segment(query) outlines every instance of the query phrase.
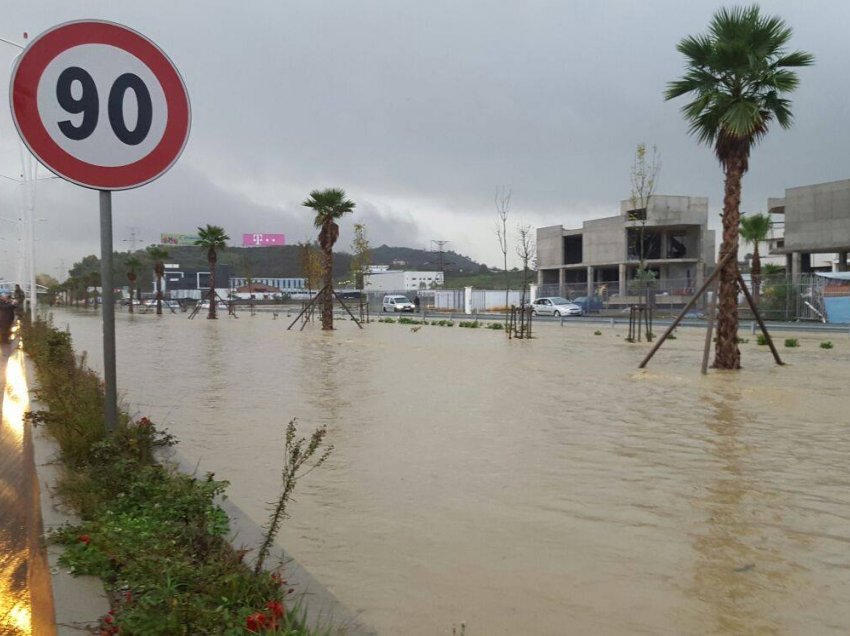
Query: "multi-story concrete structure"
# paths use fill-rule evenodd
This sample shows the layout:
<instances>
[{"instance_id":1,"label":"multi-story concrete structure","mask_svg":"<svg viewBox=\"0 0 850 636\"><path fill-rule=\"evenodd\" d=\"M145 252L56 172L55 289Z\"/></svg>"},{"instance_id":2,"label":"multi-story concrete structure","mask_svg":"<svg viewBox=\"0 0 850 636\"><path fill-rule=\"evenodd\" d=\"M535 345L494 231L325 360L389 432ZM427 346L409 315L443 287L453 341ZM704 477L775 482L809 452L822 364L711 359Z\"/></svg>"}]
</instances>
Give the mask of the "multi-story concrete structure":
<instances>
[{"instance_id":1,"label":"multi-story concrete structure","mask_svg":"<svg viewBox=\"0 0 850 636\"><path fill-rule=\"evenodd\" d=\"M847 271L847 254L850 249L850 179L786 189L784 198L768 198L768 212L776 218L784 218L784 235L771 245L771 254L785 254L787 261L786 271L790 270L793 281L799 282L801 274L811 271L819 266L832 264L835 271Z\"/></svg>"},{"instance_id":2,"label":"multi-story concrete structure","mask_svg":"<svg viewBox=\"0 0 850 636\"><path fill-rule=\"evenodd\" d=\"M261 276L251 278L251 283L257 285L262 285L276 289L278 293L288 293L286 294L300 293L306 291L306 279L302 277L269 277ZM248 285L248 278L243 276L237 277L230 277L230 288L240 288Z\"/></svg>"},{"instance_id":3,"label":"multi-story concrete structure","mask_svg":"<svg viewBox=\"0 0 850 636\"><path fill-rule=\"evenodd\" d=\"M551 288L558 284L559 295L567 295L567 288L576 294L578 287L590 297L604 285L608 296L629 294L628 282L635 277L642 251L646 267L656 273L657 289L686 296L702 284L707 269L715 264L715 232L708 229L708 198L656 195L651 197L647 209L633 209L632 200L621 201L619 215L584 222L581 229L564 229L561 225L539 228L537 234L538 284Z\"/></svg>"}]
</instances>

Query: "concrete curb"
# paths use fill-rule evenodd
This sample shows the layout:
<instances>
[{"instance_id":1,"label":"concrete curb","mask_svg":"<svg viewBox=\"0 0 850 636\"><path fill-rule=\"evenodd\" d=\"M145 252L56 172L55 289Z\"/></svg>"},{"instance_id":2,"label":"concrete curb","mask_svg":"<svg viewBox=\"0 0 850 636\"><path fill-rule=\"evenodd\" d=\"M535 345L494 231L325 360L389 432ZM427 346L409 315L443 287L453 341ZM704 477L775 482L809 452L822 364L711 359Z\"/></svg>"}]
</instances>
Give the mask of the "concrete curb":
<instances>
[{"instance_id":1,"label":"concrete curb","mask_svg":"<svg viewBox=\"0 0 850 636\"><path fill-rule=\"evenodd\" d=\"M73 636L95 632L99 624L99 618L108 613L110 607L102 581L94 576L73 576L57 563L64 550L62 546L47 543L47 555L53 591L56 631L59 636ZM55 496L55 488L61 469L55 460L59 452L58 444L48 436L42 428L34 427L31 431L36 477L40 493L41 515L44 537L49 536L50 531L68 524L79 523L79 518L68 513ZM26 365L28 385L30 389L30 409L34 411L44 407L33 396L32 390L35 385L35 376L31 361L27 359Z\"/></svg>"},{"instance_id":2,"label":"concrete curb","mask_svg":"<svg viewBox=\"0 0 850 636\"><path fill-rule=\"evenodd\" d=\"M64 550L63 546L47 544L47 554L53 591L57 636L77 636L96 632L100 618L109 612L110 606L102 581L93 576L73 576L57 563ZM375 632L361 623L356 614L342 604L303 567L291 558L286 558L278 545L278 553L270 555L269 563L284 563L284 576L295 592L287 598L289 607L295 601L302 601L308 626L332 634L351 636L375 636ZM79 523L79 518L66 512L54 493L61 467L55 461L59 451L58 444L47 435L43 428L31 428L36 478L40 491L41 515L45 538L54 529L70 524ZM253 547L259 546L263 537L263 530L230 499L218 502L231 520L232 544ZM197 472L198 467L188 462L177 451L171 451L165 461L188 475ZM30 409L34 411L43 408L33 396L35 377L32 362L27 358L26 365L28 385L30 389Z\"/></svg>"}]
</instances>

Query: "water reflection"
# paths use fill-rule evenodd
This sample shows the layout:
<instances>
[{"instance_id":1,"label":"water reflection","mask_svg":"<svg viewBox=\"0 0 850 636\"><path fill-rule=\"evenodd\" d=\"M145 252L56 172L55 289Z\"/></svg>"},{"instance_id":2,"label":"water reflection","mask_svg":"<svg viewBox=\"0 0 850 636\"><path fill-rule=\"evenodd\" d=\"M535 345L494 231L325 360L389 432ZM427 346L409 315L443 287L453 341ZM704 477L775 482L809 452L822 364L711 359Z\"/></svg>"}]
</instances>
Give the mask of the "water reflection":
<instances>
[{"instance_id":1,"label":"water reflection","mask_svg":"<svg viewBox=\"0 0 850 636\"><path fill-rule=\"evenodd\" d=\"M704 396L710 407L705 424L709 432L706 450L714 459L712 469L701 495L694 503L704 517L703 529L694 535L694 548L697 553L694 578L694 595L707 606L706 629L707 633L726 634L777 633L782 629L775 612L787 586L789 573L764 532L764 505L770 496L754 476L754 465L758 460L754 450L742 440L742 430L757 419L754 413L742 404L741 388L733 377L719 374L710 380L718 385L713 393ZM769 521L774 524L781 523L781 515L774 513Z\"/></svg>"},{"instance_id":2,"label":"water reflection","mask_svg":"<svg viewBox=\"0 0 850 636\"><path fill-rule=\"evenodd\" d=\"M9 355L10 345L3 345L3 354L9 354L8 362L4 355L0 360L6 363L5 382L2 403L2 421L0 425L0 517L3 521L0 525L0 633L15 636L31 633L31 601L27 584L28 562L27 523L29 499L28 480L25 471L23 440L24 425L23 416L29 405L23 353L19 348Z\"/></svg>"}]
</instances>

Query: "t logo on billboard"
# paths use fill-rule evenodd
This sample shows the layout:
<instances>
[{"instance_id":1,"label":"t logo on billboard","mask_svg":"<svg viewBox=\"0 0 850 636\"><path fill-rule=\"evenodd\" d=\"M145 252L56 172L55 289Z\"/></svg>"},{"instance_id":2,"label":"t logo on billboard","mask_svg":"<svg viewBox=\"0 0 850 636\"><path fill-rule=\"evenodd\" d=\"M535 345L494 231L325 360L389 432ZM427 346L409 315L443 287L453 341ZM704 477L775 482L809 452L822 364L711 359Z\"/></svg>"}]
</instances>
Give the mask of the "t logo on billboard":
<instances>
[{"instance_id":1,"label":"t logo on billboard","mask_svg":"<svg viewBox=\"0 0 850 636\"><path fill-rule=\"evenodd\" d=\"M243 241L242 246L245 247L285 246L285 234L257 233L251 233L249 234L243 234Z\"/></svg>"}]
</instances>

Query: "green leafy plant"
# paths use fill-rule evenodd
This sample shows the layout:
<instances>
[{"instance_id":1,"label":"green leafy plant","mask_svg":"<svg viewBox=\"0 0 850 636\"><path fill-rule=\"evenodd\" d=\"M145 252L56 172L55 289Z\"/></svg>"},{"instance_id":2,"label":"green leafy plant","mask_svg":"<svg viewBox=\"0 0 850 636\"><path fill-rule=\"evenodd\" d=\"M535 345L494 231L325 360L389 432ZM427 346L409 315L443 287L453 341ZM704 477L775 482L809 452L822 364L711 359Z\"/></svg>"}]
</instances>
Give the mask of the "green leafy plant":
<instances>
[{"instance_id":1,"label":"green leafy plant","mask_svg":"<svg viewBox=\"0 0 850 636\"><path fill-rule=\"evenodd\" d=\"M497 330L503 330L505 326L501 323L495 323L495 322L487 325L486 329Z\"/></svg>"},{"instance_id":2,"label":"green leafy plant","mask_svg":"<svg viewBox=\"0 0 850 636\"><path fill-rule=\"evenodd\" d=\"M458 326L464 328L471 328L475 329L481 327L479 322L477 319L473 321L461 321Z\"/></svg>"},{"instance_id":3,"label":"green leafy plant","mask_svg":"<svg viewBox=\"0 0 850 636\"><path fill-rule=\"evenodd\" d=\"M784 342L784 346L788 348L794 348L799 347L799 344L798 339L794 338L787 338Z\"/></svg>"},{"instance_id":4,"label":"green leafy plant","mask_svg":"<svg viewBox=\"0 0 850 636\"><path fill-rule=\"evenodd\" d=\"M602 334L603 333L599 330L595 330L597 331L594 331L594 335L597 336L601 336Z\"/></svg>"},{"instance_id":5,"label":"green leafy plant","mask_svg":"<svg viewBox=\"0 0 850 636\"><path fill-rule=\"evenodd\" d=\"M287 515L286 509L292 493L299 479L313 471L326 461L333 449L332 445L321 450L327 432L324 426L315 430L309 438L296 437L295 418L288 423L285 435L284 456L284 464L281 475L281 492L272 510L262 543L259 549L254 571L258 574L263 571L263 566L283 521ZM320 453L315 460L311 461L316 453Z\"/></svg>"},{"instance_id":6,"label":"green leafy plant","mask_svg":"<svg viewBox=\"0 0 850 636\"><path fill-rule=\"evenodd\" d=\"M757 345L764 346L768 344L768 340L766 336L763 334L758 334L757 337Z\"/></svg>"},{"instance_id":7,"label":"green leafy plant","mask_svg":"<svg viewBox=\"0 0 850 636\"><path fill-rule=\"evenodd\" d=\"M834 344L830 341L824 341L820 343L820 348L825 349L832 349Z\"/></svg>"}]
</instances>

